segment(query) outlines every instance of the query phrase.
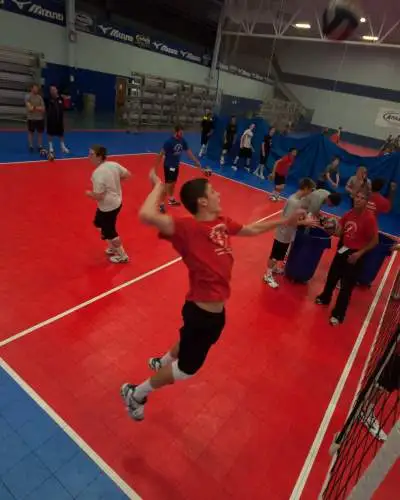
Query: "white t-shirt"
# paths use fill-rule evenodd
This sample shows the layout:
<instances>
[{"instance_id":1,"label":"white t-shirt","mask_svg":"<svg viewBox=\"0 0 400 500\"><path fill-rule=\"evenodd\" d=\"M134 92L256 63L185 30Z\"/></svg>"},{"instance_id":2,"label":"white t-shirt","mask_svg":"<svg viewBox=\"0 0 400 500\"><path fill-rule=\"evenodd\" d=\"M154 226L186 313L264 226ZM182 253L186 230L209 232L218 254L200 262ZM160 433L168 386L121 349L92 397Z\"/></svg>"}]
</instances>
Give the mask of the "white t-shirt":
<instances>
[{"instance_id":1,"label":"white t-shirt","mask_svg":"<svg viewBox=\"0 0 400 500\"><path fill-rule=\"evenodd\" d=\"M129 173L127 169L115 162L109 161L105 161L95 169L92 175L93 193L106 193L103 199L98 201L98 208L105 213L116 209L121 205L122 201L121 178L127 177Z\"/></svg>"},{"instance_id":2,"label":"white t-shirt","mask_svg":"<svg viewBox=\"0 0 400 500\"><path fill-rule=\"evenodd\" d=\"M307 211L313 215L318 215L320 211L322 206L326 201L327 197L331 194L330 191L323 189L317 189L304 198L303 202L303 206Z\"/></svg>"},{"instance_id":3,"label":"white t-shirt","mask_svg":"<svg viewBox=\"0 0 400 500\"><path fill-rule=\"evenodd\" d=\"M285 224L280 226L276 229L275 238L278 241L282 243L291 243L294 239L296 234L297 228L296 226L290 226ZM284 207L283 212L283 217L288 217L292 214L298 209L302 208L302 198L298 197L297 193L295 193L289 197Z\"/></svg>"},{"instance_id":4,"label":"white t-shirt","mask_svg":"<svg viewBox=\"0 0 400 500\"><path fill-rule=\"evenodd\" d=\"M244 148L251 149L252 147L252 139L254 135L251 129L246 129L242 136L241 143L241 147Z\"/></svg>"}]
</instances>

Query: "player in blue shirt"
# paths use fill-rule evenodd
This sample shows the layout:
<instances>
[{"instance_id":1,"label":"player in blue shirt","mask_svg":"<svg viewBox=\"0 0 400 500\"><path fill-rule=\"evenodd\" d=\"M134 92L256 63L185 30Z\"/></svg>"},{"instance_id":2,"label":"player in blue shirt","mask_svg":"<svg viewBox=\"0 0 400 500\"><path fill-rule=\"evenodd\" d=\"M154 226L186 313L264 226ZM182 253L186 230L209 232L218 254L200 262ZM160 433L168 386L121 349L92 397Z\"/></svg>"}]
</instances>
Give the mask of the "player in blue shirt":
<instances>
[{"instance_id":1,"label":"player in blue shirt","mask_svg":"<svg viewBox=\"0 0 400 500\"><path fill-rule=\"evenodd\" d=\"M155 168L157 172L161 160L164 159L164 170L165 192L165 196L168 197L168 206L178 206L181 204L174 198L174 190L179 174L179 166L182 153L185 152L191 160L195 163L197 167L203 170L199 160L195 156L192 152L183 136L183 129L180 125L176 125L174 131L174 135L165 142L156 162ZM160 211L165 213L165 203L163 202L160 206ZM205 169L205 173L209 173L209 170Z\"/></svg>"}]
</instances>

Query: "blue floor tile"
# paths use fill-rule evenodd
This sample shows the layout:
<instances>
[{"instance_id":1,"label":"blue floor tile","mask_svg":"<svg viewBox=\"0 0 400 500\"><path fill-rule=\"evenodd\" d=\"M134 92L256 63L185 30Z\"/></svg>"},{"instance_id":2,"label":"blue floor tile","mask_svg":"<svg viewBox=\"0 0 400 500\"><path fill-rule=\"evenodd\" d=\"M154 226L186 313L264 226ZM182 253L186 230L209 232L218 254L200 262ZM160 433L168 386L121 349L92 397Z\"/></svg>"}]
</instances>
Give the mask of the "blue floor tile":
<instances>
[{"instance_id":1,"label":"blue floor tile","mask_svg":"<svg viewBox=\"0 0 400 500\"><path fill-rule=\"evenodd\" d=\"M18 500L24 498L29 494L40 486L51 474L50 470L32 453L28 455L24 458L3 476L2 479L6 486L16 498Z\"/></svg>"},{"instance_id":2,"label":"blue floor tile","mask_svg":"<svg viewBox=\"0 0 400 500\"><path fill-rule=\"evenodd\" d=\"M60 427L51 438L36 449L35 453L50 470L54 473L73 458L73 457L79 453L79 448L65 432Z\"/></svg>"},{"instance_id":3,"label":"blue floor tile","mask_svg":"<svg viewBox=\"0 0 400 500\"><path fill-rule=\"evenodd\" d=\"M25 423L18 431L18 432L27 444L33 449L37 448L55 434L60 428L56 423L47 416L42 415L38 418L36 418Z\"/></svg>"},{"instance_id":4,"label":"blue floor tile","mask_svg":"<svg viewBox=\"0 0 400 500\"><path fill-rule=\"evenodd\" d=\"M26 500L72 500L73 497L65 490L56 478L52 476L43 483L26 498Z\"/></svg>"},{"instance_id":5,"label":"blue floor tile","mask_svg":"<svg viewBox=\"0 0 400 500\"><path fill-rule=\"evenodd\" d=\"M38 418L43 418L44 413L36 403L32 400L24 393L22 397L16 400L11 403L1 412L4 419L5 418L12 428L17 431L29 421Z\"/></svg>"},{"instance_id":6,"label":"blue floor tile","mask_svg":"<svg viewBox=\"0 0 400 500\"><path fill-rule=\"evenodd\" d=\"M11 495L11 494L7 487L1 482L0 483L0 499L3 500L15 500L15 497Z\"/></svg>"},{"instance_id":7,"label":"blue floor tile","mask_svg":"<svg viewBox=\"0 0 400 500\"><path fill-rule=\"evenodd\" d=\"M0 442L14 432L12 428L6 420L1 416L0 417Z\"/></svg>"},{"instance_id":8,"label":"blue floor tile","mask_svg":"<svg viewBox=\"0 0 400 500\"><path fill-rule=\"evenodd\" d=\"M0 476L4 475L3 474L14 466L30 453L30 449L20 436L13 431L10 435L3 439L0 445L1 452L0 455Z\"/></svg>"},{"instance_id":9,"label":"blue floor tile","mask_svg":"<svg viewBox=\"0 0 400 500\"><path fill-rule=\"evenodd\" d=\"M103 473L84 490L79 494L76 500L125 500L128 498L117 486L109 477Z\"/></svg>"},{"instance_id":10,"label":"blue floor tile","mask_svg":"<svg viewBox=\"0 0 400 500\"><path fill-rule=\"evenodd\" d=\"M101 472L95 463L91 461L83 451L80 451L75 457L59 469L55 474L59 481L70 494L75 497L85 489L99 476Z\"/></svg>"}]
</instances>

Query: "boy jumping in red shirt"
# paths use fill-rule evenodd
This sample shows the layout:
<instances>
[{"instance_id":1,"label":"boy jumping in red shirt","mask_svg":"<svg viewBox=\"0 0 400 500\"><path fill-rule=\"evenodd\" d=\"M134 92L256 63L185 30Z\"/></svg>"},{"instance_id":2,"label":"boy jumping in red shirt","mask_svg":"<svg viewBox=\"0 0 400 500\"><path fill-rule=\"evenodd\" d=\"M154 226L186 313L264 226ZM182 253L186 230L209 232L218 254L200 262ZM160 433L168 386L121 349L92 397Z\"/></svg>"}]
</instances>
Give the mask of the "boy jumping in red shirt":
<instances>
[{"instance_id":1,"label":"boy jumping in red shirt","mask_svg":"<svg viewBox=\"0 0 400 500\"><path fill-rule=\"evenodd\" d=\"M289 218L280 218L275 220L242 225L227 217L221 215L220 196L206 178L199 178L188 181L182 186L180 195L183 205L194 217L174 217L161 214L157 208L165 190L161 181L152 170L150 176L154 187L142 206L139 215L142 222L155 227L159 232L161 237L169 241L181 256L189 271L189 290L182 310L183 324L180 330L180 339L164 356L150 359L148 365L156 374L139 385L125 384L121 387L121 394L130 416L135 420L144 420L144 408L148 394L166 385L192 377L202 366L210 349L218 340L225 325L225 303L230 295L230 285L233 262L230 236L254 236L270 231L283 224L297 225L299 217L304 217L305 211L294 212Z\"/></svg>"},{"instance_id":2,"label":"boy jumping in red shirt","mask_svg":"<svg viewBox=\"0 0 400 500\"><path fill-rule=\"evenodd\" d=\"M280 195L283 190L284 190L286 182L286 178L290 169L294 162L298 152L296 148L291 148L288 154L284 156L280 159L274 164L273 170L270 176L270 180L274 180L275 188L270 197L271 201L279 201Z\"/></svg>"}]
</instances>

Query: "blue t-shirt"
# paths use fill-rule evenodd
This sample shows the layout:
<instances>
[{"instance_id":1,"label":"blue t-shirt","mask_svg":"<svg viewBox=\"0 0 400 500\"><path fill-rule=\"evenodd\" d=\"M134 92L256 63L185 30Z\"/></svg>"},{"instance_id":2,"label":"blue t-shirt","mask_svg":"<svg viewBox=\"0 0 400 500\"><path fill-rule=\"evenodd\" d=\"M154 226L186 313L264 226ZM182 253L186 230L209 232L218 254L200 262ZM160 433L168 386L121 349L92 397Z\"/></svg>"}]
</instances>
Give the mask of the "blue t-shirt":
<instances>
[{"instance_id":1,"label":"blue t-shirt","mask_svg":"<svg viewBox=\"0 0 400 500\"><path fill-rule=\"evenodd\" d=\"M163 149L165 153L165 161L164 163L166 167L171 168L177 168L179 165L181 157L183 151L187 151L189 149L186 140L183 138L177 138L173 136L164 143Z\"/></svg>"}]
</instances>

